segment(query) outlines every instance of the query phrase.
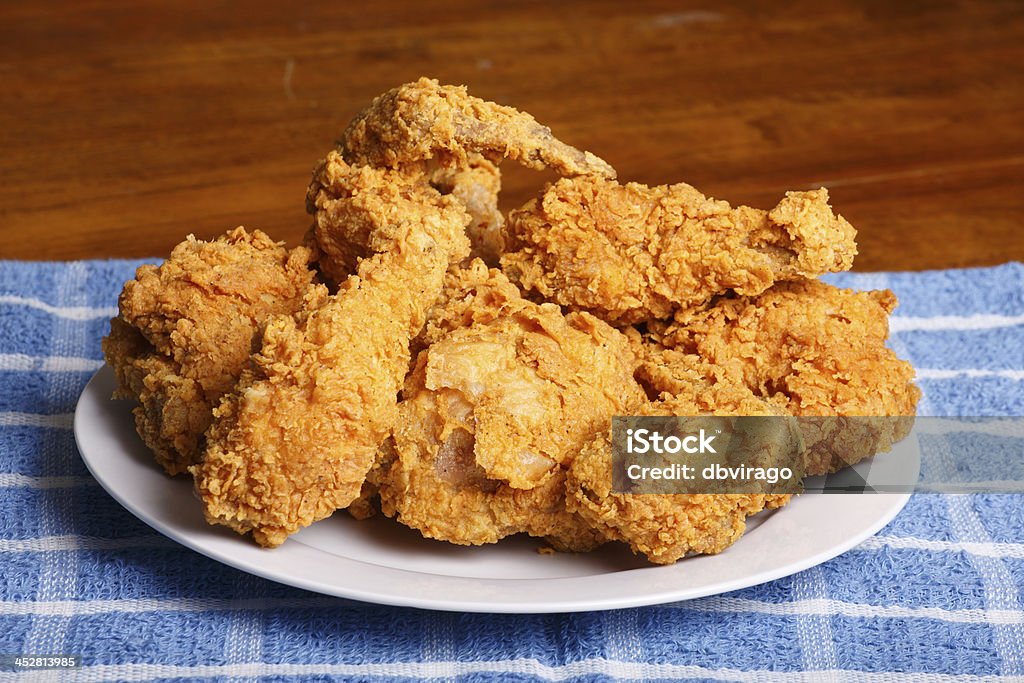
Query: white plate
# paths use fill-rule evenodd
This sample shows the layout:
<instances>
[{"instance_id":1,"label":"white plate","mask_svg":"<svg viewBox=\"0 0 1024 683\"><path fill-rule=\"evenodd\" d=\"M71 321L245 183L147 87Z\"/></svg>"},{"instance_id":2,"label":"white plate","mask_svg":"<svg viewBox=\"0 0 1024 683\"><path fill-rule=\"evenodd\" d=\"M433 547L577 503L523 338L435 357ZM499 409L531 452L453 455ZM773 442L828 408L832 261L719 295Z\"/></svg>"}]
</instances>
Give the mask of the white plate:
<instances>
[{"instance_id":1,"label":"white plate","mask_svg":"<svg viewBox=\"0 0 1024 683\"><path fill-rule=\"evenodd\" d=\"M109 400L115 382L112 370L105 366L92 378L78 402L74 423L75 438L85 463L99 483L125 508L161 533L202 554L252 574L316 592L375 603L444 610L514 613L567 612L623 608L690 599L730 591L787 576L835 557L878 531L902 509L910 494L810 494L798 497L783 509L752 517L745 536L720 555L687 558L671 566L655 567L631 555L624 546L610 545L589 554L538 554L536 540L517 536L492 546L469 548L428 540L393 521L379 518L357 523L343 511L296 534L277 549L266 550L224 528L206 525L188 478L168 479L135 433L130 402ZM906 439L879 462L919 463L915 438Z\"/></svg>"}]
</instances>

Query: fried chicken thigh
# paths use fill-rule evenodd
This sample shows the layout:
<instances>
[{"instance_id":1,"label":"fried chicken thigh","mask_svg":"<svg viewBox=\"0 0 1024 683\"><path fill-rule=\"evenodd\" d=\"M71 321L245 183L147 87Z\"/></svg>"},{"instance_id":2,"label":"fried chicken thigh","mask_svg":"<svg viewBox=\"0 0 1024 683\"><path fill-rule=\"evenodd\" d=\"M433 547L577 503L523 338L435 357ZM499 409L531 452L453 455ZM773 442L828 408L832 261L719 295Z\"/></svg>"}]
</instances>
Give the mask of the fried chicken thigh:
<instances>
[{"instance_id":1,"label":"fried chicken thigh","mask_svg":"<svg viewBox=\"0 0 1024 683\"><path fill-rule=\"evenodd\" d=\"M602 540L585 522L565 510L564 473L579 448L616 415L641 406L644 396L632 376L635 359L624 336L586 313L563 316L557 307L524 301L501 274L476 261L469 268L449 274L449 286L425 331L429 341L405 387L394 437L396 457L384 475L380 490L383 512L431 537L461 544L489 544L518 531L542 537L561 549L587 550Z\"/></svg>"},{"instance_id":2,"label":"fried chicken thigh","mask_svg":"<svg viewBox=\"0 0 1024 683\"><path fill-rule=\"evenodd\" d=\"M853 226L830 210L827 191L791 192L772 210L768 212L709 199L687 184L654 187L590 177L556 181L542 196L510 215L507 227L507 253L501 257L502 269L525 290L572 309L588 311L617 326L670 318L674 313L704 306L715 296L731 291L754 296L778 281L849 269L856 251Z\"/></svg>"},{"instance_id":3,"label":"fried chicken thigh","mask_svg":"<svg viewBox=\"0 0 1024 683\"><path fill-rule=\"evenodd\" d=\"M110 335L103 340L103 352L118 378L116 397L139 400L134 412L139 434L169 475L179 474L198 461L203 445L203 435L213 419L213 410L224 393L231 390L249 359L253 334L262 322L274 314L289 314L299 309L314 277L308 248L300 247L290 251L261 232L237 228L208 243L190 238L175 247L168 259L160 266L146 265L139 267L135 279L126 283L119 300L119 316L112 321Z\"/></svg>"},{"instance_id":4,"label":"fried chicken thigh","mask_svg":"<svg viewBox=\"0 0 1024 683\"><path fill-rule=\"evenodd\" d=\"M762 511L783 506L789 501L790 495L757 493L639 493L613 491L611 431L606 428L582 449L569 468L566 485L568 509L580 515L607 538L627 543L635 553L642 553L654 564L671 564L689 553L718 554L744 534L747 517ZM681 416L707 415L706 409L686 395L645 405L637 415ZM717 405L715 415L779 415L777 410L751 397L730 408L725 408L734 398L716 397L709 400ZM780 456L786 460L802 448L802 440L794 424L788 435L769 444L770 449L785 451ZM702 395L715 394L703 387Z\"/></svg>"},{"instance_id":5,"label":"fried chicken thigh","mask_svg":"<svg viewBox=\"0 0 1024 683\"><path fill-rule=\"evenodd\" d=\"M203 462L192 469L208 520L251 535L263 546L277 546L291 533L355 501L378 450L395 421L397 396L409 366L409 342L422 328L426 309L437 299L448 265L465 257L469 246L464 231L469 218L455 199L442 196L425 183L410 184L397 172L349 167L337 155L323 167L321 190L325 202L329 194L337 216L360 216L366 222L321 223L325 236L356 228L366 230L363 241L374 253L358 263L357 274L342 282L337 294L295 316L271 317L258 337L251 367L216 409Z\"/></svg>"}]
</instances>

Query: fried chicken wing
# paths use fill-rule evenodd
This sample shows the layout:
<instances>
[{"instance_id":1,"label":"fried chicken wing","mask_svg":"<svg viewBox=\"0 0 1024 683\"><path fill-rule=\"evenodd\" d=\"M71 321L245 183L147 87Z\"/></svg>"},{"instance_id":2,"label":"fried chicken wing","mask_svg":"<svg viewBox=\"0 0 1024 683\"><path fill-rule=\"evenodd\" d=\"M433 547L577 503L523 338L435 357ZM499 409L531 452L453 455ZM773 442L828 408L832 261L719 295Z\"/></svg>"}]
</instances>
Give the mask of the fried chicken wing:
<instances>
[{"instance_id":1,"label":"fried chicken wing","mask_svg":"<svg viewBox=\"0 0 1024 683\"><path fill-rule=\"evenodd\" d=\"M349 167L337 155L325 167L324 197L331 196L333 214L320 224L326 237L352 229L365 230L364 243L373 254L358 262L357 274L342 282L337 294L297 315L270 318L258 339L251 370L244 372L236 388L217 407L203 462L192 469L208 521L251 533L260 545L277 546L291 533L355 501L378 450L395 421L397 396L409 365L409 343L423 325L425 313L440 291L447 268L469 252L464 230L469 218L455 199L442 196L425 183L408 184L406 178L392 171Z\"/></svg>"},{"instance_id":2,"label":"fried chicken wing","mask_svg":"<svg viewBox=\"0 0 1024 683\"><path fill-rule=\"evenodd\" d=\"M181 473L200 458L204 433L212 421L212 412L222 395L233 387L249 359L252 337L258 326L270 316L298 311L309 288L314 287L309 250L302 246L290 251L258 230L250 233L238 227L208 243L191 237L175 247L168 259L160 266L146 265L139 267L135 279L127 282L119 299L119 316L112 321L110 335L103 340L104 354L119 380L116 396L140 401L134 411L138 433L170 475Z\"/></svg>"},{"instance_id":3,"label":"fried chicken wing","mask_svg":"<svg viewBox=\"0 0 1024 683\"><path fill-rule=\"evenodd\" d=\"M600 540L587 525L564 509L564 471L581 445L609 423L611 416L638 407L645 398L632 376L635 360L624 336L586 313L563 316L557 307L525 301L505 278L477 261L463 272L449 272L449 288L433 311L424 335L431 338L406 385L395 434L397 456L380 486L382 510L429 537L461 544L491 543L519 531L546 538L559 549L587 549Z\"/></svg>"},{"instance_id":4,"label":"fried chicken wing","mask_svg":"<svg viewBox=\"0 0 1024 683\"><path fill-rule=\"evenodd\" d=\"M589 177L563 179L550 186L543 196L510 215L507 227L507 253L501 257L502 268L515 283L545 299L578 310L586 310L612 324L623 325L670 318L674 313L704 306L714 297L731 291L749 295L759 294L777 281L849 269L855 254L855 230L842 217L831 213L826 189L809 192L790 192L774 209L768 212L709 199L687 184L654 187Z\"/></svg>"},{"instance_id":5,"label":"fried chicken wing","mask_svg":"<svg viewBox=\"0 0 1024 683\"><path fill-rule=\"evenodd\" d=\"M497 207L501 178L498 163L504 159L510 159L532 169L550 168L562 176L591 175L613 178L616 172L608 164L591 153L578 150L560 141L528 114L470 96L465 87L441 85L435 80L423 78L400 86L378 97L352 121L339 142L339 150L348 163L401 170L413 176L425 176L442 194L451 194L460 201L473 218L468 229L472 247L471 255L482 259L490 265L496 265L504 244L504 217Z\"/></svg>"},{"instance_id":6,"label":"fried chicken wing","mask_svg":"<svg viewBox=\"0 0 1024 683\"><path fill-rule=\"evenodd\" d=\"M615 178L615 170L597 156L567 145L553 136L551 130L526 113L470 96L464 86L440 85L437 80L421 78L415 82L405 84L380 95L350 123L341 140L341 152L350 163L392 168L400 168L437 158L443 166L464 168L469 165L471 153L477 152L495 163L506 157L532 169L550 168L562 176L592 175Z\"/></svg>"}]
</instances>

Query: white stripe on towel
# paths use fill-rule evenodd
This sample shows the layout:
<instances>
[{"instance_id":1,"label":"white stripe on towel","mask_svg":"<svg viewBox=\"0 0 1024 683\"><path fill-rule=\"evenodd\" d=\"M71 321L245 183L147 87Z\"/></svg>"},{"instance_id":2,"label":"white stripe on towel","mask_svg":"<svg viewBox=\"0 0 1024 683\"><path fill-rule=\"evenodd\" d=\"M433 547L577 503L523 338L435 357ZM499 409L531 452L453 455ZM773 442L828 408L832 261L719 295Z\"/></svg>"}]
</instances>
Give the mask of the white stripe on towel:
<instances>
[{"instance_id":1,"label":"white stripe on towel","mask_svg":"<svg viewBox=\"0 0 1024 683\"><path fill-rule=\"evenodd\" d=\"M178 545L163 536L111 538L88 537L72 535L63 535L38 538L16 539L0 539L0 552L40 552L94 550L107 550L160 548L174 547Z\"/></svg>"},{"instance_id":2,"label":"white stripe on towel","mask_svg":"<svg viewBox=\"0 0 1024 683\"><path fill-rule=\"evenodd\" d=\"M73 413L59 414L41 414L6 411L0 413L0 427L20 426L37 427L45 427L65 429L71 429L73 425Z\"/></svg>"},{"instance_id":3,"label":"white stripe on towel","mask_svg":"<svg viewBox=\"0 0 1024 683\"><path fill-rule=\"evenodd\" d=\"M137 664L97 665L61 671L61 679L68 681L141 681L182 678L299 677L311 678L317 676L364 677L431 678L480 674L528 675L556 681L600 675L623 679L702 679L748 683L816 683L824 675L843 681L863 681L870 683L912 682L917 683L1024 683L1024 676L1010 676L881 671L875 672L844 670L797 672L773 670L746 670L663 663L627 662L597 657L551 666L532 658L484 661L406 662L372 662L353 664L267 664L261 663L183 666L166 664ZM22 673L19 681L52 681L53 671ZM7 680L8 674L0 673L0 680Z\"/></svg>"},{"instance_id":4,"label":"white stripe on towel","mask_svg":"<svg viewBox=\"0 0 1024 683\"><path fill-rule=\"evenodd\" d=\"M912 607L897 605L874 605L848 602L824 598L807 599L780 603L775 603L743 598L717 596L686 603L678 603L677 608L708 612L755 613L776 616L843 616L857 618L894 618L899 619L916 618L931 619L955 623L986 624L1024 624L1024 613L1013 610L995 610L973 609L952 610L936 607Z\"/></svg>"},{"instance_id":5,"label":"white stripe on towel","mask_svg":"<svg viewBox=\"0 0 1024 683\"><path fill-rule=\"evenodd\" d=\"M1024 370L1010 369L989 370L985 369L949 369L915 368L916 379L952 379L961 377L978 378L996 377L1017 380L1024 380Z\"/></svg>"},{"instance_id":6,"label":"white stripe on towel","mask_svg":"<svg viewBox=\"0 0 1024 683\"><path fill-rule=\"evenodd\" d=\"M891 333L898 333L910 331L952 331L961 330L965 331L1017 326L1024 324L1024 315L1010 316L998 314L977 314L966 316L942 316L914 317L892 316L889 326Z\"/></svg>"},{"instance_id":7,"label":"white stripe on towel","mask_svg":"<svg viewBox=\"0 0 1024 683\"><path fill-rule=\"evenodd\" d=\"M142 599L79 600L40 601L36 602L0 601L0 616L51 615L91 616L110 613L184 612L193 612L303 608L332 605L333 598L282 599L249 599L237 600L189 598L169 599L146 598Z\"/></svg>"},{"instance_id":8,"label":"white stripe on towel","mask_svg":"<svg viewBox=\"0 0 1024 683\"><path fill-rule=\"evenodd\" d=\"M805 670L814 671L832 671L838 668L838 663L831 614L819 612L803 613L804 618L797 620L795 626L796 633L802 657L802 665ZM828 590L827 583L820 566L814 566L793 576L792 588L794 599L793 605L814 603L827 600ZM724 604L713 600L695 601L690 607L701 612L705 608L717 611L732 611L722 609ZM837 680L835 676L823 675L821 680L825 683ZM760 610L753 609L741 611L756 612Z\"/></svg>"},{"instance_id":9,"label":"white stripe on towel","mask_svg":"<svg viewBox=\"0 0 1024 683\"><path fill-rule=\"evenodd\" d=\"M21 305L37 309L58 317L81 321L115 317L119 312L116 307L63 306L54 306L35 298L10 295L0 295L0 304Z\"/></svg>"},{"instance_id":10,"label":"white stripe on towel","mask_svg":"<svg viewBox=\"0 0 1024 683\"><path fill-rule=\"evenodd\" d=\"M0 370L9 371L36 371L57 373L64 372L92 372L103 366L103 361L85 358L52 356L46 357L39 357L22 354L0 354Z\"/></svg>"},{"instance_id":11,"label":"white stripe on towel","mask_svg":"<svg viewBox=\"0 0 1024 683\"><path fill-rule=\"evenodd\" d=\"M17 473L0 473L0 488L20 488L43 489L67 488L96 485L96 481L90 477L71 476L41 477L28 476Z\"/></svg>"},{"instance_id":12,"label":"white stripe on towel","mask_svg":"<svg viewBox=\"0 0 1024 683\"><path fill-rule=\"evenodd\" d=\"M867 539L854 549L859 550L880 550L884 548L919 550L930 552L961 552L973 555L981 556L1018 559L1024 559L1024 544L1010 543L933 540L911 537L875 536Z\"/></svg>"},{"instance_id":13,"label":"white stripe on towel","mask_svg":"<svg viewBox=\"0 0 1024 683\"><path fill-rule=\"evenodd\" d=\"M1024 612L1005 609L988 610L980 609L951 610L937 607L912 607L896 605L871 605L819 598L777 603L741 598L718 596L672 604L672 609L704 612L751 613L778 616L844 616L858 618L930 619L954 623L987 624L1024 624ZM0 616L48 616L57 615L90 616L112 613L179 612L207 612L218 611L329 608L335 598L260 598L236 600L185 598L40 601L36 602L0 601Z\"/></svg>"},{"instance_id":14,"label":"white stripe on towel","mask_svg":"<svg viewBox=\"0 0 1024 683\"><path fill-rule=\"evenodd\" d=\"M982 421L974 422L951 418L943 418L923 417L915 421L913 429L916 434L942 435L967 432L1012 438L1019 438L1024 437L1024 422L1019 418L986 418Z\"/></svg>"}]
</instances>

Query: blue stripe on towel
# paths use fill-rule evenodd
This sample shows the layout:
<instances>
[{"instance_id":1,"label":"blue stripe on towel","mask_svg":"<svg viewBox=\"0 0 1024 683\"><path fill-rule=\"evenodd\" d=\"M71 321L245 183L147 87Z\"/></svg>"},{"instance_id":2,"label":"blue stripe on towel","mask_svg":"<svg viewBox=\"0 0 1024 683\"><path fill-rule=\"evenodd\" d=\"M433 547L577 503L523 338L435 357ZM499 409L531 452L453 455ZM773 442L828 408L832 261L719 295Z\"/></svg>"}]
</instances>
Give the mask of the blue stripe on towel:
<instances>
[{"instance_id":1,"label":"blue stripe on towel","mask_svg":"<svg viewBox=\"0 0 1024 683\"><path fill-rule=\"evenodd\" d=\"M930 331L916 330L899 333L902 349L912 357L918 367L945 370L969 369L976 370L1017 370L1024 366L1024 324L1014 327L991 329L951 331ZM963 349L958 354L957 349Z\"/></svg>"}]
</instances>

